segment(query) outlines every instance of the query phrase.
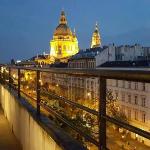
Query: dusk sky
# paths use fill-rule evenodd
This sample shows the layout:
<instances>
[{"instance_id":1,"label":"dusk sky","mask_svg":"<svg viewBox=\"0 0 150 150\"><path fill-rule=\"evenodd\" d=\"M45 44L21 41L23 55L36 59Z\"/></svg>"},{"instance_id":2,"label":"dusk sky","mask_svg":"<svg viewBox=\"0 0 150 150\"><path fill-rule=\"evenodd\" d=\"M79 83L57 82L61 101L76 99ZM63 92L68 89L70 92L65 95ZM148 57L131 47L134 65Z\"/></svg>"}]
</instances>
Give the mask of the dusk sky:
<instances>
[{"instance_id":1,"label":"dusk sky","mask_svg":"<svg viewBox=\"0 0 150 150\"><path fill-rule=\"evenodd\" d=\"M66 13L68 24L71 28L71 29L75 28L79 43L79 47L82 49L85 48L89 48L91 39L92 33L94 29L96 20L98 22L103 45L106 45L110 43L115 43L116 45L127 44L133 44L138 43L144 46L150 46L150 0L0 0L0 63L8 61L12 58L17 59L25 59L41 53L44 51L49 53L49 42L52 38L54 30L58 24L59 19L61 10L64 9Z\"/></svg>"}]
</instances>

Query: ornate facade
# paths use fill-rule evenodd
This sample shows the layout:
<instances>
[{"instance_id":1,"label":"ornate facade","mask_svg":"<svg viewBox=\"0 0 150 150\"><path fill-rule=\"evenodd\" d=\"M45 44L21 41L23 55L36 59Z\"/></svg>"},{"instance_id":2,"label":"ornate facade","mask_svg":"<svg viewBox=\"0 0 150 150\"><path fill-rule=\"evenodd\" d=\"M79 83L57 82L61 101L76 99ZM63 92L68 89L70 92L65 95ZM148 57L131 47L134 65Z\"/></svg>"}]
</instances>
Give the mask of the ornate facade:
<instances>
[{"instance_id":1,"label":"ornate facade","mask_svg":"<svg viewBox=\"0 0 150 150\"><path fill-rule=\"evenodd\" d=\"M91 48L100 47L101 45L101 40L98 27L97 22L95 28L95 29L92 36L91 47Z\"/></svg>"},{"instance_id":2,"label":"ornate facade","mask_svg":"<svg viewBox=\"0 0 150 150\"><path fill-rule=\"evenodd\" d=\"M56 59L60 59L69 57L76 54L79 51L78 42L75 32L72 33L71 29L68 27L67 20L65 14L64 10L63 12L62 10L59 22L59 24L56 28L54 32L53 38L50 42L50 56L52 56L56 58Z\"/></svg>"}]
</instances>

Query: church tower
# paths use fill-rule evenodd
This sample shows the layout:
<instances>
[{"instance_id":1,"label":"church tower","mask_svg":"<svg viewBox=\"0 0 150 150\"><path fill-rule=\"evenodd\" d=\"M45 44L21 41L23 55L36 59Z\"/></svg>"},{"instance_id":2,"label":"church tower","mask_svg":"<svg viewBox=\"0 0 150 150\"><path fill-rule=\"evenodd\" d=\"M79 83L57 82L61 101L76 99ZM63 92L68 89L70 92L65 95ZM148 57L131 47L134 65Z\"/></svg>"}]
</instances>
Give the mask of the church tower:
<instances>
[{"instance_id":1,"label":"church tower","mask_svg":"<svg viewBox=\"0 0 150 150\"><path fill-rule=\"evenodd\" d=\"M62 10L60 17L59 24L56 28L54 32L52 40L50 42L50 56L52 56L57 59L65 58L70 57L73 55L74 55L79 52L78 42L75 32L72 33L71 29L69 28L65 14L64 10L63 12Z\"/></svg>"},{"instance_id":2,"label":"church tower","mask_svg":"<svg viewBox=\"0 0 150 150\"><path fill-rule=\"evenodd\" d=\"M95 28L95 29L92 36L91 47L91 48L100 47L101 45L101 40L98 27L97 22Z\"/></svg>"}]
</instances>

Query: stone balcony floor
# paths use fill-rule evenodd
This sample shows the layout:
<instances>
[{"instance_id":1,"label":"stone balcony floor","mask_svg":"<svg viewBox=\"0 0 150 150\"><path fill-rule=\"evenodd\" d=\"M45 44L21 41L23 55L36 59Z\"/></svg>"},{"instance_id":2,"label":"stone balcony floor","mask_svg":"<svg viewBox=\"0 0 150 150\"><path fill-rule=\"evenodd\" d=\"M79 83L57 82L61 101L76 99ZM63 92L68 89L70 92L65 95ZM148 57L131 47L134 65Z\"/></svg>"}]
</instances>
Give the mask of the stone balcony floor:
<instances>
[{"instance_id":1,"label":"stone balcony floor","mask_svg":"<svg viewBox=\"0 0 150 150\"><path fill-rule=\"evenodd\" d=\"M20 143L18 142L16 138L12 132L8 122L4 115L4 114L1 107L0 108L0 150L22 150Z\"/></svg>"}]
</instances>

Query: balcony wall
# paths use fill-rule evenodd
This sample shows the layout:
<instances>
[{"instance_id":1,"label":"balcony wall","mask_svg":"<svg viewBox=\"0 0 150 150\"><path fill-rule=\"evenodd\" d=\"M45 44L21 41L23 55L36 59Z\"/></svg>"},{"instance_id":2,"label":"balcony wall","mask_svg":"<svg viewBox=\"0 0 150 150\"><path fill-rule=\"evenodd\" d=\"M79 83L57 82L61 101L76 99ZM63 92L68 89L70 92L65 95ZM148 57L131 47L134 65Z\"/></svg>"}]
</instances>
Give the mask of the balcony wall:
<instances>
[{"instance_id":1,"label":"balcony wall","mask_svg":"<svg viewBox=\"0 0 150 150\"><path fill-rule=\"evenodd\" d=\"M49 135L37 122L27 110L17 101L15 97L12 93L8 91L8 89L1 85L0 86L0 102L4 111L5 116L8 120L13 133L15 133L14 134L20 142L22 146L23 150L61 150L60 146L57 145L57 144Z\"/></svg>"}]
</instances>

